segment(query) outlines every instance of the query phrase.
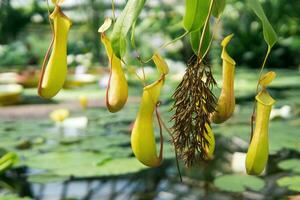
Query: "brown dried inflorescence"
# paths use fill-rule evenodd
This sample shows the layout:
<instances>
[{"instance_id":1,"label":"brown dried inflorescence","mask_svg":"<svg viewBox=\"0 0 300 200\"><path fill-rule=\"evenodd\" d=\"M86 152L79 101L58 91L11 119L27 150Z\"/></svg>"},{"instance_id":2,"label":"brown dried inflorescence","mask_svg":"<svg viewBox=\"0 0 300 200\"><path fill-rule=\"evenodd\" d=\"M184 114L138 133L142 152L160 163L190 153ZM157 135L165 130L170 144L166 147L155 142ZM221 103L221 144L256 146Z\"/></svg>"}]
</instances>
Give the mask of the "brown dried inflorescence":
<instances>
[{"instance_id":1,"label":"brown dried inflorescence","mask_svg":"<svg viewBox=\"0 0 300 200\"><path fill-rule=\"evenodd\" d=\"M205 149L209 144L205 136L207 132L205 124L210 124L210 115L215 111L216 103L216 98L212 92L213 87L217 84L213 77L210 67L201 63L200 65L197 61L197 57L192 57L188 63L188 67L184 76L173 95L175 101L173 106L174 114L172 118L174 124L172 128L173 132L174 142L175 147L180 157L188 167L194 164L194 163L207 157Z\"/></svg>"}]
</instances>

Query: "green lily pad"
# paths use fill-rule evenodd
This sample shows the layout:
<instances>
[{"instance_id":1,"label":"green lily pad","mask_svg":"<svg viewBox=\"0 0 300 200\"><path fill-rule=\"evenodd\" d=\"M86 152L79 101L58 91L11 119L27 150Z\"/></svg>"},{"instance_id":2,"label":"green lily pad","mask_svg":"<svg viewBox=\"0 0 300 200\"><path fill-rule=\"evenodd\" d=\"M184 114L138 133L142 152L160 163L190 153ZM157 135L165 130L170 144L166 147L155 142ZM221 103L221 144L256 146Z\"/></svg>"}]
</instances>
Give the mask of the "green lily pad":
<instances>
[{"instance_id":1,"label":"green lily pad","mask_svg":"<svg viewBox=\"0 0 300 200\"><path fill-rule=\"evenodd\" d=\"M68 177L72 176L77 177L92 177L105 176L120 175L137 172L141 170L147 168L141 164L134 158L113 158L107 154L87 152L83 151L81 152L54 152L42 154L38 155L34 157L28 158L25 163L28 167L37 169L41 169L46 170L46 176L51 176L48 174L52 174L57 177ZM32 181L43 181L41 176L36 177L32 176Z\"/></svg>"},{"instance_id":2,"label":"green lily pad","mask_svg":"<svg viewBox=\"0 0 300 200\"><path fill-rule=\"evenodd\" d=\"M296 173L300 173L300 159L289 159L287 160L281 161L278 165L278 167L284 170L290 170Z\"/></svg>"},{"instance_id":3,"label":"green lily pad","mask_svg":"<svg viewBox=\"0 0 300 200\"><path fill-rule=\"evenodd\" d=\"M289 128L287 128L286 123L286 121L272 121L270 125L269 137L270 139L270 151L271 153L275 153L281 150L282 149L288 149L298 151L300 151L300 135L298 131L300 127L296 126L289 125Z\"/></svg>"},{"instance_id":4,"label":"green lily pad","mask_svg":"<svg viewBox=\"0 0 300 200\"><path fill-rule=\"evenodd\" d=\"M57 176L53 174L38 174L34 175L30 175L27 180L32 183L38 183L43 184L55 182L61 182L65 181L69 179L69 177L59 176Z\"/></svg>"},{"instance_id":5,"label":"green lily pad","mask_svg":"<svg viewBox=\"0 0 300 200\"><path fill-rule=\"evenodd\" d=\"M277 184L282 187L286 187L290 190L293 191L300 192L300 176L292 176L288 177L284 177L277 180Z\"/></svg>"},{"instance_id":6,"label":"green lily pad","mask_svg":"<svg viewBox=\"0 0 300 200\"><path fill-rule=\"evenodd\" d=\"M103 154L97 153L87 152L81 151L83 152L54 152L36 155L35 157L29 157L25 162L25 164L29 167L39 169L52 170L65 169L69 169L76 168L82 166L94 166L99 162L108 158L110 158L110 156Z\"/></svg>"},{"instance_id":7,"label":"green lily pad","mask_svg":"<svg viewBox=\"0 0 300 200\"><path fill-rule=\"evenodd\" d=\"M217 177L214 181L214 185L221 190L229 192L242 192L247 190L248 189L256 191L258 191L262 189L264 187L265 183L263 180L257 177L244 175L233 174L231 175L225 175Z\"/></svg>"},{"instance_id":8,"label":"green lily pad","mask_svg":"<svg viewBox=\"0 0 300 200\"><path fill-rule=\"evenodd\" d=\"M269 149L271 154L274 154L283 149L288 149L298 151L300 151L300 134L298 133L299 127L297 126L289 125L289 128L286 128L286 121L271 121L269 128ZM250 136L250 132L249 117L248 120L243 123L229 123L225 123L216 127L213 127L214 132L223 136L230 138L234 137L238 137L242 139L246 142L249 142ZM240 117L239 115L235 117ZM247 115L250 116L250 113ZM234 120L236 119L231 119Z\"/></svg>"},{"instance_id":9,"label":"green lily pad","mask_svg":"<svg viewBox=\"0 0 300 200\"><path fill-rule=\"evenodd\" d=\"M116 159L116 158L120 158L129 157L131 154L132 156L132 149L129 147L112 146L108 148L104 148L101 150L101 154L102 153L109 155L113 158Z\"/></svg>"},{"instance_id":10,"label":"green lily pad","mask_svg":"<svg viewBox=\"0 0 300 200\"><path fill-rule=\"evenodd\" d=\"M101 165L101 163L98 165L81 165L76 167L70 168L64 168L53 170L51 172L56 175L61 176L69 176L71 175L77 177L96 177L124 175L126 174L135 173L139 171L147 168L147 167L143 165L134 158L121 158L119 159L115 159L109 160L105 162Z\"/></svg>"},{"instance_id":11,"label":"green lily pad","mask_svg":"<svg viewBox=\"0 0 300 200\"><path fill-rule=\"evenodd\" d=\"M26 197L22 198L15 195L9 194L1 196L0 195L0 200L31 200L31 198Z\"/></svg>"},{"instance_id":12,"label":"green lily pad","mask_svg":"<svg viewBox=\"0 0 300 200\"><path fill-rule=\"evenodd\" d=\"M112 135L106 136L108 135L103 135L91 137L89 137L82 141L79 145L82 149L91 150L99 150L113 146L117 146L121 145L130 144L130 136L122 134L114 134L116 135Z\"/></svg>"}]
</instances>

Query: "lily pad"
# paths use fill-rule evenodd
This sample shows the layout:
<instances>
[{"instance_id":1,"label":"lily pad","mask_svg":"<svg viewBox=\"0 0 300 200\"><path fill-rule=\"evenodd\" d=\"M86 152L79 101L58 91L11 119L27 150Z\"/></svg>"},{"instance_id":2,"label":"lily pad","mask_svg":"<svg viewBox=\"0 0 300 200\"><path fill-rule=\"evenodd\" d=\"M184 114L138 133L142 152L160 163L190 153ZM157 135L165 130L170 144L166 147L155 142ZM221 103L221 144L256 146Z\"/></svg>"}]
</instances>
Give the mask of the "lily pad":
<instances>
[{"instance_id":1,"label":"lily pad","mask_svg":"<svg viewBox=\"0 0 300 200\"><path fill-rule=\"evenodd\" d=\"M72 175L76 177L98 177L123 175L133 173L135 173L139 171L147 168L147 167L143 165L134 158L121 158L119 159L115 159L109 160L105 162L104 161L102 165L81 165L76 167L70 168L61 168L51 172L55 174L56 175L63 176L67 176Z\"/></svg>"},{"instance_id":2,"label":"lily pad","mask_svg":"<svg viewBox=\"0 0 300 200\"><path fill-rule=\"evenodd\" d=\"M225 175L217 177L214 181L214 185L221 190L229 192L242 192L247 190L248 189L256 191L259 191L264 187L265 183L263 180L257 177L244 175L232 174L230 175Z\"/></svg>"},{"instance_id":3,"label":"lily pad","mask_svg":"<svg viewBox=\"0 0 300 200\"><path fill-rule=\"evenodd\" d=\"M0 200L31 200L31 198L25 197L22 198L15 195L10 194L6 195L0 196Z\"/></svg>"},{"instance_id":4,"label":"lily pad","mask_svg":"<svg viewBox=\"0 0 300 200\"><path fill-rule=\"evenodd\" d=\"M286 128L286 121L271 121L269 129L269 144L270 154L274 154L283 149L288 149L298 151L300 151L300 134L298 133L299 127L297 126L289 125L289 128ZM231 138L235 136L240 138L244 140L245 142L249 142L250 136L250 131L249 118L247 123L238 123L240 124L232 123L226 123L214 128L214 132L221 135L226 137ZM249 115L250 117L250 112Z\"/></svg>"},{"instance_id":5,"label":"lily pad","mask_svg":"<svg viewBox=\"0 0 300 200\"><path fill-rule=\"evenodd\" d=\"M110 158L110 156L103 154L97 153L87 152L81 151L83 152L54 152L42 154L36 155L38 156L28 158L28 160L24 163L29 167L39 169L49 170L68 169L77 168L81 166L96 166L97 163L108 158Z\"/></svg>"},{"instance_id":6,"label":"lily pad","mask_svg":"<svg viewBox=\"0 0 300 200\"><path fill-rule=\"evenodd\" d=\"M281 161L278 165L278 167L284 170L290 170L296 173L300 173L300 159L289 159L287 160Z\"/></svg>"},{"instance_id":7,"label":"lily pad","mask_svg":"<svg viewBox=\"0 0 300 200\"><path fill-rule=\"evenodd\" d=\"M292 176L288 177L284 177L277 180L277 184L282 187L286 187L290 190L293 191L300 192L300 176Z\"/></svg>"},{"instance_id":8,"label":"lily pad","mask_svg":"<svg viewBox=\"0 0 300 200\"><path fill-rule=\"evenodd\" d=\"M53 174L49 174L45 173L47 174L38 174L30 175L27 180L32 183L38 183L43 184L55 182L61 182L65 181L69 179L69 177L59 176L57 176Z\"/></svg>"},{"instance_id":9,"label":"lily pad","mask_svg":"<svg viewBox=\"0 0 300 200\"><path fill-rule=\"evenodd\" d=\"M109 155L113 158L116 159L114 158L119 158L130 157L128 156L132 155L132 149L129 147L112 146L111 147L102 149L101 152L102 153Z\"/></svg>"},{"instance_id":10,"label":"lily pad","mask_svg":"<svg viewBox=\"0 0 300 200\"><path fill-rule=\"evenodd\" d=\"M113 158L107 154L87 152L83 151L81 152L54 152L42 154L36 156L28 159L25 163L28 167L36 169L41 169L46 170L44 176L50 176L49 174L59 177L68 177L72 176L77 177L94 177L105 176L120 175L124 174L137 172L141 170L147 168L141 164L134 158ZM40 176L41 177L30 177L34 181L40 181L44 178Z\"/></svg>"},{"instance_id":11,"label":"lily pad","mask_svg":"<svg viewBox=\"0 0 300 200\"><path fill-rule=\"evenodd\" d=\"M286 123L285 121L272 121L270 125L269 138L270 136L270 151L271 153L275 153L281 150L282 149L289 149L291 150L300 151L300 135L298 131L299 130L299 126L295 126L289 125L289 128L287 128Z\"/></svg>"}]
</instances>

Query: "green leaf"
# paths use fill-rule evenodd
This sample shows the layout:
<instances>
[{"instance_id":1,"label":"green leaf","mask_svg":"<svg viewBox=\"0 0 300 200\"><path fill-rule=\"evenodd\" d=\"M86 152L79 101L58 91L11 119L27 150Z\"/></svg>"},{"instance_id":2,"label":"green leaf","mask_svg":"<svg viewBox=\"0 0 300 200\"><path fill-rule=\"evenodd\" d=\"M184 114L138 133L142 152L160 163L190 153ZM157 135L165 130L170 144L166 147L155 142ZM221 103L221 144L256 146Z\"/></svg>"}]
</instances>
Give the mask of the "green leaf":
<instances>
[{"instance_id":1,"label":"green leaf","mask_svg":"<svg viewBox=\"0 0 300 200\"><path fill-rule=\"evenodd\" d=\"M218 188L225 191L232 192L242 192L248 189L256 191L258 191L262 189L264 187L265 183L263 180L257 177L252 176L242 175L233 174L231 175L225 175L217 177L214 181L214 185Z\"/></svg>"},{"instance_id":2,"label":"green leaf","mask_svg":"<svg viewBox=\"0 0 300 200\"><path fill-rule=\"evenodd\" d=\"M114 159L105 161L107 162L102 163L99 165L80 165L75 167L69 168L64 168L53 170L52 173L59 176L69 176L71 175L77 177L94 177L113 176L117 176L122 175L139 172L139 171L148 168L142 164L135 158L121 158L119 159Z\"/></svg>"},{"instance_id":3,"label":"green leaf","mask_svg":"<svg viewBox=\"0 0 300 200\"><path fill-rule=\"evenodd\" d=\"M38 183L43 184L57 182L61 182L65 181L69 179L69 177L59 176L53 174L49 174L48 173L44 174L37 174L29 175L28 179L27 180L32 183Z\"/></svg>"},{"instance_id":4,"label":"green leaf","mask_svg":"<svg viewBox=\"0 0 300 200\"><path fill-rule=\"evenodd\" d=\"M80 152L54 152L42 154L36 155L38 156L28 158L27 162L26 160L26 165L32 168L49 170L66 169L76 168L83 165L86 166L96 166L98 162L105 160L111 157L104 154L96 153L82 151Z\"/></svg>"},{"instance_id":5,"label":"green leaf","mask_svg":"<svg viewBox=\"0 0 300 200\"><path fill-rule=\"evenodd\" d=\"M290 190L293 191L300 192L300 176L292 176L288 177L284 177L277 180L277 184L282 187L286 187Z\"/></svg>"},{"instance_id":6,"label":"green leaf","mask_svg":"<svg viewBox=\"0 0 300 200\"><path fill-rule=\"evenodd\" d=\"M13 152L8 152L10 153L7 153L3 156L0 158L0 173L7 170L12 167L12 166L18 162L19 158L17 154Z\"/></svg>"},{"instance_id":7,"label":"green leaf","mask_svg":"<svg viewBox=\"0 0 300 200\"><path fill-rule=\"evenodd\" d=\"M300 125L289 125L290 127L288 130L286 127L286 121L272 121L269 128L269 132L270 136L269 141L269 149L271 154L274 154L278 152L283 149L286 149L295 151L300 152L300 135L298 130ZM247 142L249 141L249 135L243 133L249 132L249 127L246 123L248 120L248 116L251 115L252 110L245 107L241 109L238 115L232 117L230 125L226 124L223 124L219 126L214 127L215 134L221 134L227 138L238 137L242 139ZM283 105L287 105L286 101L289 99L287 99L280 103ZM243 82L237 84L243 88ZM299 97L297 96L296 101L299 102ZM248 91L248 89L244 89L244 91ZM245 80L245 76L241 76L244 78ZM295 91L294 93L291 95L295 95ZM253 88L256 86L252 87Z\"/></svg>"},{"instance_id":8,"label":"green leaf","mask_svg":"<svg viewBox=\"0 0 300 200\"><path fill-rule=\"evenodd\" d=\"M284 170L290 170L296 173L300 173L300 159L288 159L290 160L285 160L280 162L278 165L278 167Z\"/></svg>"},{"instance_id":9,"label":"green leaf","mask_svg":"<svg viewBox=\"0 0 300 200\"><path fill-rule=\"evenodd\" d=\"M28 158L26 165L31 168L37 169L41 169L46 170L44 174L39 174L39 176L31 176L30 179L33 182L41 182L45 181L46 177L53 175L52 182L66 179L66 177L74 176L75 177L93 177L108 176L121 175L131 173L135 173L148 167L143 165L134 158L121 158L122 156L117 157L119 158L113 158L104 154L88 152L82 152L54 152L42 154L32 157Z\"/></svg>"},{"instance_id":10,"label":"green leaf","mask_svg":"<svg viewBox=\"0 0 300 200\"><path fill-rule=\"evenodd\" d=\"M213 16L217 17L217 18L221 15L225 8L226 4L226 0L215 0L212 12Z\"/></svg>"},{"instance_id":11,"label":"green leaf","mask_svg":"<svg viewBox=\"0 0 300 200\"><path fill-rule=\"evenodd\" d=\"M277 36L276 33L273 28L266 16L262 7L258 0L247 0L248 4L255 13L259 18L261 20L263 27L263 32L264 38L267 44L271 47L273 47L277 40Z\"/></svg>"},{"instance_id":12,"label":"green leaf","mask_svg":"<svg viewBox=\"0 0 300 200\"><path fill-rule=\"evenodd\" d=\"M9 194L5 194L2 196L1 194L0 199L1 200L31 200L31 199L27 197L22 197L24 198L20 197L16 196L17 195Z\"/></svg>"},{"instance_id":13,"label":"green leaf","mask_svg":"<svg viewBox=\"0 0 300 200\"><path fill-rule=\"evenodd\" d=\"M201 35L203 29L199 29L199 30L194 31L190 33L190 42L193 50L196 55L198 54L198 50L200 41ZM210 27L208 26L205 33L204 38L203 44L201 50L201 54L203 55L207 49L209 45L211 38Z\"/></svg>"},{"instance_id":14,"label":"green leaf","mask_svg":"<svg viewBox=\"0 0 300 200\"><path fill-rule=\"evenodd\" d=\"M136 48L135 37L135 32L136 22L134 22L131 29L131 35L130 39L132 47Z\"/></svg>"},{"instance_id":15,"label":"green leaf","mask_svg":"<svg viewBox=\"0 0 300 200\"><path fill-rule=\"evenodd\" d=\"M200 29L204 24L209 10L210 0L186 0L185 9L185 13L183 21L183 26L186 31L191 32Z\"/></svg>"},{"instance_id":16,"label":"green leaf","mask_svg":"<svg viewBox=\"0 0 300 200\"><path fill-rule=\"evenodd\" d=\"M126 37L130 29L137 19L146 1L147 0L129 0L126 5L124 9L118 18L114 26L111 37L112 47L114 52L117 57L121 59L124 55L126 51Z\"/></svg>"}]
</instances>

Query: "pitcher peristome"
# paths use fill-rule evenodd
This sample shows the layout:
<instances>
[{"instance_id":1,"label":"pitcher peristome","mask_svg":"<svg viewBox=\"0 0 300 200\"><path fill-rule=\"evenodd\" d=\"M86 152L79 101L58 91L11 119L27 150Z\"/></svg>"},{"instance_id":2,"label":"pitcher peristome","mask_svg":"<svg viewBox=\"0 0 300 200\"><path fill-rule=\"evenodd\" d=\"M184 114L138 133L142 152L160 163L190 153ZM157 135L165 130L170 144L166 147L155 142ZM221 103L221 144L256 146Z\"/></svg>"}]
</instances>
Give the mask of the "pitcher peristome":
<instances>
[{"instance_id":1,"label":"pitcher peristome","mask_svg":"<svg viewBox=\"0 0 300 200\"><path fill-rule=\"evenodd\" d=\"M233 36L232 34L224 38L224 39L221 44L223 47L221 57L223 61L223 80L222 89L217 105L216 110L213 114L211 120L212 118L212 122L219 124L224 122L230 118L234 112L235 106L234 85L234 79L235 67L236 63L235 62L229 55L226 50L226 48L228 44Z\"/></svg>"},{"instance_id":2,"label":"pitcher peristome","mask_svg":"<svg viewBox=\"0 0 300 200\"><path fill-rule=\"evenodd\" d=\"M106 103L107 107L110 112L117 112L123 108L127 101L128 97L128 86L126 78L124 72L122 68L121 60L115 56L115 55L112 49L111 43L107 36L103 32L101 35L101 39L106 49L107 55L109 59L110 65L110 72L109 81L106 93Z\"/></svg>"},{"instance_id":3,"label":"pitcher peristome","mask_svg":"<svg viewBox=\"0 0 300 200\"><path fill-rule=\"evenodd\" d=\"M50 18L53 22L54 37L53 40L53 48L50 57L46 66L43 66L42 71L41 77L39 83L38 93L41 97L46 98L51 98L56 95L63 86L67 75L67 39L69 30L72 24L69 18L65 15L63 13L58 5L56 5L54 10L50 16ZM45 60L48 56L47 54Z\"/></svg>"}]
</instances>

